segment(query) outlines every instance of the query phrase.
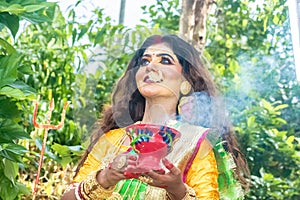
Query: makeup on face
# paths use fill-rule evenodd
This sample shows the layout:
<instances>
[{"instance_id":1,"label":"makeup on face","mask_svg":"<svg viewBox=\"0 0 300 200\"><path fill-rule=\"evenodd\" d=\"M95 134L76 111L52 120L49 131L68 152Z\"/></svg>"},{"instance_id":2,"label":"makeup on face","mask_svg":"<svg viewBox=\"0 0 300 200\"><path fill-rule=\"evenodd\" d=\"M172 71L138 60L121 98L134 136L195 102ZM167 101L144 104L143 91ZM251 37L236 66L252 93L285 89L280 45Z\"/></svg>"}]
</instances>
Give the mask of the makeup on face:
<instances>
[{"instance_id":1,"label":"makeup on face","mask_svg":"<svg viewBox=\"0 0 300 200\"><path fill-rule=\"evenodd\" d=\"M163 74L160 67L166 65L176 65L178 62L176 55L167 48L159 48L149 47L144 53L143 57L142 55L141 63L140 67L147 67L147 69L148 73L145 75L144 80L145 83L158 83L163 82ZM161 66L159 67L153 67L155 66Z\"/></svg>"},{"instance_id":2,"label":"makeup on face","mask_svg":"<svg viewBox=\"0 0 300 200\"><path fill-rule=\"evenodd\" d=\"M161 44L156 44L147 48L142 56L139 68L136 74L136 78L137 86L142 96L149 98L154 98L163 97L167 99L172 98L179 96L180 90L180 85L184 78L182 74L182 66L178 61L177 57L169 47L166 43L159 43Z\"/></svg>"},{"instance_id":3,"label":"makeup on face","mask_svg":"<svg viewBox=\"0 0 300 200\"><path fill-rule=\"evenodd\" d=\"M165 53L155 54L157 53L154 53L150 54L144 54L142 58L142 62L141 65L143 66L149 64L151 62L158 62L162 64L175 64L176 61L175 60L173 56L169 54Z\"/></svg>"}]
</instances>

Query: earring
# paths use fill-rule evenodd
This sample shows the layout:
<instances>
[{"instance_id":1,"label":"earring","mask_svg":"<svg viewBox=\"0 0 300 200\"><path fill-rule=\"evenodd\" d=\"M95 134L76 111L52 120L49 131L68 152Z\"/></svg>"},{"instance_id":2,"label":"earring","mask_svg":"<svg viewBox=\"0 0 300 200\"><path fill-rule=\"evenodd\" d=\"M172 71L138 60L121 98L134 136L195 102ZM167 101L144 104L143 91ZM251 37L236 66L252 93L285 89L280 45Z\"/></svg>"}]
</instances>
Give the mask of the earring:
<instances>
[{"instance_id":1,"label":"earring","mask_svg":"<svg viewBox=\"0 0 300 200\"><path fill-rule=\"evenodd\" d=\"M183 95L187 95L191 90L191 84L187 81L186 80L182 82L180 87L180 91Z\"/></svg>"}]
</instances>

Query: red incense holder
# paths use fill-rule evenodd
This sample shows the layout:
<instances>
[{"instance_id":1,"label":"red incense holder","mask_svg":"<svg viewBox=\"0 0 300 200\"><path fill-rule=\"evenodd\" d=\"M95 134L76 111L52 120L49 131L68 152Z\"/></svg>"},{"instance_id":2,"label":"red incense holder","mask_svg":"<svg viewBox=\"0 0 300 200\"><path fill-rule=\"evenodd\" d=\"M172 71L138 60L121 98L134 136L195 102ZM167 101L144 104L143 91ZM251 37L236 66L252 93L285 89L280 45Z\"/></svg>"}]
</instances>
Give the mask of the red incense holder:
<instances>
[{"instance_id":1,"label":"red incense holder","mask_svg":"<svg viewBox=\"0 0 300 200\"><path fill-rule=\"evenodd\" d=\"M143 173L147 172L151 170L159 170L162 168L160 164L161 159L166 156L170 153L174 144L179 138L181 134L177 130L167 126L162 125L150 124L134 124L126 127L126 131L129 136L131 141L131 145L138 156L138 168L133 173Z\"/></svg>"}]
</instances>

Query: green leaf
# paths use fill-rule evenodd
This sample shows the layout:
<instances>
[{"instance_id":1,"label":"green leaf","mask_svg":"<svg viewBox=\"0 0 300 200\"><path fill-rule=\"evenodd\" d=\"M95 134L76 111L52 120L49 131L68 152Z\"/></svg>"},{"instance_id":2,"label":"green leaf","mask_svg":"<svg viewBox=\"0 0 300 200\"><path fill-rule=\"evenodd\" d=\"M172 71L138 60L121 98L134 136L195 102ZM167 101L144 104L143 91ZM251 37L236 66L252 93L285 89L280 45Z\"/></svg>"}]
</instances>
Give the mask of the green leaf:
<instances>
[{"instance_id":1,"label":"green leaf","mask_svg":"<svg viewBox=\"0 0 300 200\"><path fill-rule=\"evenodd\" d=\"M4 49L5 49L7 54L9 55L15 53L16 53L16 52L15 48L6 41L1 38L0 39L0 46L4 47Z\"/></svg>"},{"instance_id":2,"label":"green leaf","mask_svg":"<svg viewBox=\"0 0 300 200\"><path fill-rule=\"evenodd\" d=\"M273 175L269 173L265 173L263 176L263 177L265 181L269 181L274 179L274 176Z\"/></svg>"},{"instance_id":3,"label":"green leaf","mask_svg":"<svg viewBox=\"0 0 300 200\"><path fill-rule=\"evenodd\" d=\"M10 31L13 36L14 37L15 37L18 31L19 27L19 17L13 14L11 14L7 12L0 12L0 23L4 24Z\"/></svg>"},{"instance_id":4,"label":"green leaf","mask_svg":"<svg viewBox=\"0 0 300 200\"><path fill-rule=\"evenodd\" d=\"M57 143L53 145L52 144L51 148L58 153L63 156L66 155L70 154L70 150L67 146L58 144Z\"/></svg>"},{"instance_id":5,"label":"green leaf","mask_svg":"<svg viewBox=\"0 0 300 200\"><path fill-rule=\"evenodd\" d=\"M19 4L14 4L10 5L11 6L5 8L5 7L0 8L0 12L5 12L12 13L16 15L20 15L18 14L25 12L25 9Z\"/></svg>"},{"instance_id":6,"label":"green leaf","mask_svg":"<svg viewBox=\"0 0 300 200\"><path fill-rule=\"evenodd\" d=\"M248 19L243 19L242 22L242 27L245 28L247 27L248 23Z\"/></svg>"},{"instance_id":7,"label":"green leaf","mask_svg":"<svg viewBox=\"0 0 300 200\"><path fill-rule=\"evenodd\" d=\"M7 159L4 159L3 162L4 166L5 166L4 170L4 174L14 185L15 183L15 179L18 173L18 168L19 168L17 163Z\"/></svg>"},{"instance_id":8,"label":"green leaf","mask_svg":"<svg viewBox=\"0 0 300 200\"><path fill-rule=\"evenodd\" d=\"M28 12L35 12L35 11L48 7L45 5L27 5L29 6L24 6L25 11Z\"/></svg>"},{"instance_id":9,"label":"green leaf","mask_svg":"<svg viewBox=\"0 0 300 200\"><path fill-rule=\"evenodd\" d=\"M21 17L26 19L27 20L32 23L39 23L48 22L52 22L52 21L54 17L55 10L56 4L54 3L48 3L46 9L41 9L34 12L30 12L22 13Z\"/></svg>"},{"instance_id":10,"label":"green leaf","mask_svg":"<svg viewBox=\"0 0 300 200\"><path fill-rule=\"evenodd\" d=\"M34 74L34 73L31 67L26 65L27 66L20 66L18 69L19 72L25 74L30 75Z\"/></svg>"},{"instance_id":11,"label":"green leaf","mask_svg":"<svg viewBox=\"0 0 300 200\"><path fill-rule=\"evenodd\" d=\"M229 68L228 68L232 74L238 74L236 73L240 72L240 66L238 62L234 59L231 59L229 64Z\"/></svg>"},{"instance_id":12,"label":"green leaf","mask_svg":"<svg viewBox=\"0 0 300 200\"><path fill-rule=\"evenodd\" d=\"M256 117L254 116L250 116L247 120L247 125L248 129L250 127L255 127L256 121L255 123Z\"/></svg>"},{"instance_id":13,"label":"green leaf","mask_svg":"<svg viewBox=\"0 0 300 200\"><path fill-rule=\"evenodd\" d=\"M10 97L11 97L22 100L25 99L25 95L24 94L21 90L6 86L0 89L0 95L4 95Z\"/></svg>"},{"instance_id":14,"label":"green leaf","mask_svg":"<svg viewBox=\"0 0 300 200\"><path fill-rule=\"evenodd\" d=\"M231 49L233 47L233 43L232 39L228 38L225 43L225 46L229 49Z\"/></svg>"},{"instance_id":15,"label":"green leaf","mask_svg":"<svg viewBox=\"0 0 300 200\"><path fill-rule=\"evenodd\" d=\"M0 88L6 85L14 82L17 78L17 70L18 64L20 60L21 56L18 54L13 54L11 55L0 58Z\"/></svg>"},{"instance_id":16,"label":"green leaf","mask_svg":"<svg viewBox=\"0 0 300 200\"><path fill-rule=\"evenodd\" d=\"M72 44L73 46L76 40L77 33L77 29L75 27L72 31Z\"/></svg>"},{"instance_id":17,"label":"green leaf","mask_svg":"<svg viewBox=\"0 0 300 200\"><path fill-rule=\"evenodd\" d=\"M1 150L0 153L0 159L1 157L6 158L12 161L21 163L22 162L21 155L16 154L6 150ZM1 149L1 144L0 147Z\"/></svg>"},{"instance_id":18,"label":"green leaf","mask_svg":"<svg viewBox=\"0 0 300 200\"><path fill-rule=\"evenodd\" d=\"M0 198L4 200L14 200L17 196L19 192L19 188L14 186L12 182L8 179L7 180L6 176L2 175L1 177L0 175L0 186L1 184L0 193Z\"/></svg>"},{"instance_id":19,"label":"green leaf","mask_svg":"<svg viewBox=\"0 0 300 200\"><path fill-rule=\"evenodd\" d=\"M290 148L293 148L293 143L295 140L295 136L289 136L286 141L286 142Z\"/></svg>"},{"instance_id":20,"label":"green leaf","mask_svg":"<svg viewBox=\"0 0 300 200\"><path fill-rule=\"evenodd\" d=\"M59 161L59 158L49 150L49 145L48 147L47 142L46 144L44 154L45 156L49 157L54 160L57 161ZM41 138L37 138L35 141L36 146L41 150L42 149L42 145L43 141Z\"/></svg>"},{"instance_id":21,"label":"green leaf","mask_svg":"<svg viewBox=\"0 0 300 200\"><path fill-rule=\"evenodd\" d=\"M16 185L17 189L18 187L19 193L20 194L26 194L27 195L31 193L29 188L27 188L24 184L20 183L17 182Z\"/></svg>"},{"instance_id":22,"label":"green leaf","mask_svg":"<svg viewBox=\"0 0 300 200\"><path fill-rule=\"evenodd\" d=\"M28 134L24 131L23 127L18 124L10 119L4 119L2 122L0 119L0 138L7 139L5 140L23 139L28 139L30 138L29 134Z\"/></svg>"},{"instance_id":23,"label":"green leaf","mask_svg":"<svg viewBox=\"0 0 300 200\"><path fill-rule=\"evenodd\" d=\"M21 112L19 111L17 106L15 102L11 101L11 99L7 98L5 99L1 99L0 102L1 107L0 108L0 117L10 118L11 119L20 117Z\"/></svg>"},{"instance_id":24,"label":"green leaf","mask_svg":"<svg viewBox=\"0 0 300 200\"><path fill-rule=\"evenodd\" d=\"M267 29L268 22L268 18L267 16L264 20L263 24L264 30L263 28L264 33Z\"/></svg>"},{"instance_id":25,"label":"green leaf","mask_svg":"<svg viewBox=\"0 0 300 200\"><path fill-rule=\"evenodd\" d=\"M95 37L94 46L97 44L100 44L104 39L103 35L104 37L108 26L107 25L107 24L103 26L99 32L98 31Z\"/></svg>"},{"instance_id":26,"label":"green leaf","mask_svg":"<svg viewBox=\"0 0 300 200\"><path fill-rule=\"evenodd\" d=\"M277 25L277 23L278 25L280 20L278 16L278 15L274 15L273 19L273 23Z\"/></svg>"},{"instance_id":27,"label":"green leaf","mask_svg":"<svg viewBox=\"0 0 300 200\"><path fill-rule=\"evenodd\" d=\"M290 106L287 104L282 104L277 106L274 108L274 111L278 111L288 107Z\"/></svg>"},{"instance_id":28,"label":"green leaf","mask_svg":"<svg viewBox=\"0 0 300 200\"><path fill-rule=\"evenodd\" d=\"M263 105L264 108L269 111L273 110L273 107L270 102L269 102L264 99L261 100L261 101Z\"/></svg>"},{"instance_id":29,"label":"green leaf","mask_svg":"<svg viewBox=\"0 0 300 200\"><path fill-rule=\"evenodd\" d=\"M61 160L61 161L58 162L61 163L62 166L65 167L69 164L73 162L72 161L73 159L69 156L65 156L67 157L63 157Z\"/></svg>"},{"instance_id":30,"label":"green leaf","mask_svg":"<svg viewBox=\"0 0 300 200\"><path fill-rule=\"evenodd\" d=\"M76 155L78 156L82 155L82 151L81 146L70 146L62 145L55 143L57 144L52 145L52 147L51 148L58 153L61 157L61 159L57 160L58 162L62 164L63 168L64 167L68 164L72 162L72 155Z\"/></svg>"},{"instance_id":31,"label":"green leaf","mask_svg":"<svg viewBox=\"0 0 300 200\"><path fill-rule=\"evenodd\" d=\"M17 81L11 84L8 84L9 86L14 88L17 89L21 90L24 94L25 96L34 95L36 94L36 90L28 85L21 81Z\"/></svg>"},{"instance_id":32,"label":"green leaf","mask_svg":"<svg viewBox=\"0 0 300 200\"><path fill-rule=\"evenodd\" d=\"M2 149L5 150L9 151L18 155L21 155L28 152L28 150L24 147L20 145L12 143L8 143L10 144L2 144Z\"/></svg>"}]
</instances>

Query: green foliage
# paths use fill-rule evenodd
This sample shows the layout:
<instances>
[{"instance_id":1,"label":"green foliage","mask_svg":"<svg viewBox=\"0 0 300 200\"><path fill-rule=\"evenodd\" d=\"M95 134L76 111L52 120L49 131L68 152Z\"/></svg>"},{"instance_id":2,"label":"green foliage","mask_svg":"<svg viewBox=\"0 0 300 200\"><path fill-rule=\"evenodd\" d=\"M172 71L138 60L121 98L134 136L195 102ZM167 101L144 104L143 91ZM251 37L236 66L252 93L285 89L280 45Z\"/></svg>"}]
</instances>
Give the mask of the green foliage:
<instances>
[{"instance_id":1,"label":"green foliage","mask_svg":"<svg viewBox=\"0 0 300 200\"><path fill-rule=\"evenodd\" d=\"M250 160L249 165L251 169L253 181L253 188L250 192L249 199L297 199L299 184L297 173L299 173L300 167L300 158L299 154L300 140L293 135L289 134L287 130L280 130L281 126L287 123L284 119L280 117L282 110L289 106L285 104L271 103L263 99L255 105L245 111L245 116L249 116L241 121L237 130L241 138L240 144L247 148L246 155L249 160Z\"/></svg>"},{"instance_id":2,"label":"green foliage","mask_svg":"<svg viewBox=\"0 0 300 200\"><path fill-rule=\"evenodd\" d=\"M0 158L0 199L16 199L23 193L25 199L31 199L28 187L32 187L35 178L44 131L35 129L32 124L32 111L31 100L38 99L40 103L37 121L44 124L50 99L55 98L55 107L50 124L57 124L60 120L60 116L64 102L70 101L72 106L68 109L64 126L61 130L49 131L40 183L39 199L57 199L72 177L72 168L86 147L89 136L95 122L99 117L104 104L110 103L110 94L116 80L121 76L133 53L148 35L165 32L169 33L178 31L180 9L178 0L170 1L156 1L155 5L141 7L148 18L141 21L152 29L138 24L133 30L122 25L117 25L98 8L94 10L93 16L85 22L80 22L75 9L86 1L79 1L69 8L68 17L64 17L55 4L40 0L15 0L0 2ZM248 160L252 176L252 187L246 199L298 199L300 195L296 188L300 188L299 173L300 160L299 155L300 143L300 104L299 100L300 86L295 80L287 8L284 0L268 1L258 4L251 0L245 1L226 1L217 1L215 12L209 17L207 44L204 52L216 82L221 85L242 149ZM19 22L23 18L33 23L19 34Z\"/></svg>"},{"instance_id":3,"label":"green foliage","mask_svg":"<svg viewBox=\"0 0 300 200\"><path fill-rule=\"evenodd\" d=\"M15 37L19 29L19 21L23 19L25 19L33 23L51 22L53 18L54 11L55 7L55 3L46 2L46 0L35 1L31 0L17 0L7 1L5 0L0 2L0 32L3 27L4 24L10 31L13 37Z\"/></svg>"},{"instance_id":4,"label":"green foliage","mask_svg":"<svg viewBox=\"0 0 300 200\"><path fill-rule=\"evenodd\" d=\"M293 57L287 9L285 1L266 1L262 4L257 4L252 1L219 1L214 14L210 19L208 34L209 38L206 49L206 53L211 64L211 70L215 75L215 79L223 88L227 102L238 136L242 149L247 158L252 176L252 187L246 199L298 199L300 195L299 186L300 182L298 178L299 172L299 123L297 117L299 113L299 100L296 94L299 90L299 84L296 80Z\"/></svg>"},{"instance_id":5,"label":"green foliage","mask_svg":"<svg viewBox=\"0 0 300 200\"><path fill-rule=\"evenodd\" d=\"M40 185L42 189L38 191L37 199L46 197L53 198L59 196L69 181L59 182L61 172L69 171L67 177L71 177L70 169L77 162L87 145L81 141L88 141L89 134L102 109L102 105L110 101L110 93L116 79L120 77L132 53L141 43L145 36L153 32L142 26L138 26L136 31L132 31L121 25L114 25L109 17L104 16L101 9L95 9L94 14L95 18L83 23L79 21L74 11L80 2L69 10L68 18L63 17L59 9L55 9L53 21L28 25L16 40L15 47L21 56L20 62L16 65L25 76L19 77L19 81L24 82L23 86L14 81L10 86L16 87L26 94L27 100L38 99L40 103L37 119L38 123L45 123L49 101L54 97L55 105L50 124L58 124L64 101L71 101L71 108L67 109L67 114L63 129L57 130L49 130L44 157L44 163L41 174ZM23 141L19 142L30 150L23 158L20 180L27 185L33 187L42 141L44 134L42 130L34 130L31 120L33 108L26 101L18 106L24 108L23 113L19 117L27 126L25 131L31 133L32 140ZM29 99L30 90L35 95ZM3 75L8 79L2 81L10 81L9 76ZM29 194L23 198L30 198ZM17 139L22 139L18 135Z\"/></svg>"},{"instance_id":6,"label":"green foliage","mask_svg":"<svg viewBox=\"0 0 300 200\"><path fill-rule=\"evenodd\" d=\"M30 73L30 70L26 71L22 64L24 57L9 41L10 36L6 34L6 38L0 38L0 117L0 186L0 199L14 199L23 194L30 194L29 189L23 184L18 181L18 174L19 166L24 165L23 156L29 151L17 142L20 140L25 139L30 139L30 135L26 131L26 123L22 119L23 115L26 110L22 105L28 101L34 99L36 94L34 89L24 82L25 75ZM5 34L5 27L9 30L12 36L15 37L19 29L19 21L22 19L26 19L33 22L39 22L50 21L55 7L55 3L48 3L41 1L37 2L33 1L2 1L0 4L0 31Z\"/></svg>"},{"instance_id":7,"label":"green foliage","mask_svg":"<svg viewBox=\"0 0 300 200\"><path fill-rule=\"evenodd\" d=\"M157 25L163 30L167 32L178 31L179 27L180 14L179 1L180 0L157 0L155 5L146 6L142 6L141 8L148 17L147 19L142 19L141 22L148 24L152 26Z\"/></svg>"}]
</instances>

